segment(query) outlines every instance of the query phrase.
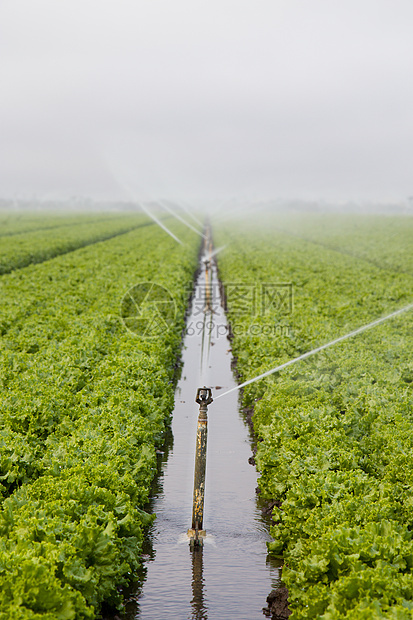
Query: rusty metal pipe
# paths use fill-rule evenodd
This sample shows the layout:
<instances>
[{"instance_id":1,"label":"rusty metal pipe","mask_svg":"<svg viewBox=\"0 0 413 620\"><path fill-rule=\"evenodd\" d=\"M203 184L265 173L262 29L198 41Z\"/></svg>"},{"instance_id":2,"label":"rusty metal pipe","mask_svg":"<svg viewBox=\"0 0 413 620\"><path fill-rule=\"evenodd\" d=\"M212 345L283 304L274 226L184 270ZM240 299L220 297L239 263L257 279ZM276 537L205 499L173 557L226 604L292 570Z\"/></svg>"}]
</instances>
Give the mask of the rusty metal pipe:
<instances>
[{"instance_id":1,"label":"rusty metal pipe","mask_svg":"<svg viewBox=\"0 0 413 620\"><path fill-rule=\"evenodd\" d=\"M203 531L203 520L204 504L207 442L207 408L210 403L213 402L211 389L204 387L197 390L196 402L200 405L199 410L195 458L194 485L193 500L192 523L192 528L194 544L199 545L199 533Z\"/></svg>"},{"instance_id":2,"label":"rusty metal pipe","mask_svg":"<svg viewBox=\"0 0 413 620\"><path fill-rule=\"evenodd\" d=\"M205 482L206 464L207 432L207 417L206 410L200 409L198 420L195 461L194 482L193 504L192 521L192 528L195 530L202 530L204 505Z\"/></svg>"}]
</instances>

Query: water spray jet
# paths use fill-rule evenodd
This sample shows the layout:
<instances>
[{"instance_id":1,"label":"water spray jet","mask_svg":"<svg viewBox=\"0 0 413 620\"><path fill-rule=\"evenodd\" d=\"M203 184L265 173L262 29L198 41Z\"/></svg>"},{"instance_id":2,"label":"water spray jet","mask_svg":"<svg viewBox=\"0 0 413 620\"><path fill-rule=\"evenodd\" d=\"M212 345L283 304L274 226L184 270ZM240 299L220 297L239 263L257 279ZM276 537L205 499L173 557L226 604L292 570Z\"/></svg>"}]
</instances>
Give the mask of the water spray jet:
<instances>
[{"instance_id":1,"label":"water spray jet","mask_svg":"<svg viewBox=\"0 0 413 620\"><path fill-rule=\"evenodd\" d=\"M207 238L204 234L194 227L188 222L178 214L162 200L158 200L157 202L166 210L177 219L180 221L194 232L205 239Z\"/></svg>"},{"instance_id":2,"label":"water spray jet","mask_svg":"<svg viewBox=\"0 0 413 620\"><path fill-rule=\"evenodd\" d=\"M348 333L314 349L303 354L291 360L261 374L217 396L216 400L232 392L240 389L259 380L277 372L283 369L307 358L340 342L357 335L403 313L413 309L413 304L410 304L394 312Z\"/></svg>"}]
</instances>

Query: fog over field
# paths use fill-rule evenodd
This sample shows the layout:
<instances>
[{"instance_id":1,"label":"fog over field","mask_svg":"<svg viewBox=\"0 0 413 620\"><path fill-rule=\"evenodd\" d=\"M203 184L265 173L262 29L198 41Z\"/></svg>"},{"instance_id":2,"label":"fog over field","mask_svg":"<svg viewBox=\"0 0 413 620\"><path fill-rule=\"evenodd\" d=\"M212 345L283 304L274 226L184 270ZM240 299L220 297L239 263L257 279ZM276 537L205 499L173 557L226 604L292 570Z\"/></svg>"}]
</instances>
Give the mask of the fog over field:
<instances>
[{"instance_id":1,"label":"fog over field","mask_svg":"<svg viewBox=\"0 0 413 620\"><path fill-rule=\"evenodd\" d=\"M97 200L125 200L167 197L197 201L240 199L403 201L413 194L413 2L406 0L201 0L87 0L4 0L0 6L0 59L1 74L0 123L0 197L52 200L86 195Z\"/></svg>"}]
</instances>

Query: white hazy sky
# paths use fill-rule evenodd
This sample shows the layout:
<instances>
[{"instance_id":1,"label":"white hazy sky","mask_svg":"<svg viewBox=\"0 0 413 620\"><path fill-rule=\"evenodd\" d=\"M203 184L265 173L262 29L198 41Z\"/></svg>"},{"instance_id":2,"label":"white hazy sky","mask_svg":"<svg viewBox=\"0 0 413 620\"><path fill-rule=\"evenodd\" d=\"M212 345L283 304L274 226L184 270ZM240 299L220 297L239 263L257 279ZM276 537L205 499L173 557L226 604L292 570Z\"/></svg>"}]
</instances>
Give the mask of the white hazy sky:
<instances>
[{"instance_id":1,"label":"white hazy sky","mask_svg":"<svg viewBox=\"0 0 413 620\"><path fill-rule=\"evenodd\" d=\"M82 194L102 198L128 198L128 186L135 195L199 198L242 196L388 200L413 195L413 0L115 0L0 0L0 196L62 197Z\"/></svg>"}]
</instances>

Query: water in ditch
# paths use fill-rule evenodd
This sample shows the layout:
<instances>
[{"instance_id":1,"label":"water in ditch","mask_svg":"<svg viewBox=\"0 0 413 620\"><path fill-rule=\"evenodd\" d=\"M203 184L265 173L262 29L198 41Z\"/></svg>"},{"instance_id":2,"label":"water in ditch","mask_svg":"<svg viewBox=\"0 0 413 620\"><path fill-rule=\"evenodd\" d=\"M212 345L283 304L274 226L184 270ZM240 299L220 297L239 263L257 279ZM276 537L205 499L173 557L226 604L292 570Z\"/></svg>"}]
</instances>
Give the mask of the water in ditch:
<instances>
[{"instance_id":1,"label":"water in ditch","mask_svg":"<svg viewBox=\"0 0 413 620\"><path fill-rule=\"evenodd\" d=\"M182 359L183 363L181 378L177 386L172 426L173 442L164 461L152 505L157 517L149 537L145 579L133 603L129 603L128 618L147 620L164 618L180 620L221 620L225 619L250 620L263 619L267 596L279 583L279 570L267 559L268 523L263 516L256 497L257 476L255 468L248 463L251 452L251 441L248 428L239 411L238 392L234 392L210 405L208 409L208 436L204 526L206 534L203 548L190 549L187 531L191 526L194 462L198 407L195 401L197 388L205 385L212 388L213 397L236 386L231 367L232 354L227 336L227 322L221 305L216 269L212 260L207 271L202 260L188 321Z\"/></svg>"}]
</instances>

